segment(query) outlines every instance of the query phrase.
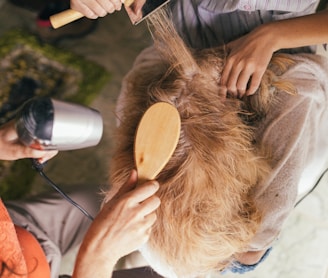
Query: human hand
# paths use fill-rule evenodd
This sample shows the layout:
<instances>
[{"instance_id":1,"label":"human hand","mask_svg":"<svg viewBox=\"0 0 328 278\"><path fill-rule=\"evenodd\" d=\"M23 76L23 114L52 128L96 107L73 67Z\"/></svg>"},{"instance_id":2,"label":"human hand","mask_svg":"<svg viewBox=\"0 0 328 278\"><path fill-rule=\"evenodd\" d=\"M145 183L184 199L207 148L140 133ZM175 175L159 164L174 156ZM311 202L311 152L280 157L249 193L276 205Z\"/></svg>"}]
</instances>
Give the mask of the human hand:
<instances>
[{"instance_id":1,"label":"human hand","mask_svg":"<svg viewBox=\"0 0 328 278\"><path fill-rule=\"evenodd\" d=\"M91 19L95 19L99 17L103 17L110 13L121 10L122 4L125 1L121 0L71 0L70 5L71 9L75 10L81 13L85 16Z\"/></svg>"},{"instance_id":2,"label":"human hand","mask_svg":"<svg viewBox=\"0 0 328 278\"><path fill-rule=\"evenodd\" d=\"M25 158L33 158L37 159L39 163L43 163L48 160L54 156L59 152L55 150L53 151L45 151L33 149L22 144L19 140L15 127L15 121L13 120L5 124L0 127L0 160L15 160Z\"/></svg>"},{"instance_id":3,"label":"human hand","mask_svg":"<svg viewBox=\"0 0 328 278\"><path fill-rule=\"evenodd\" d=\"M155 181L150 181L136 186L137 180L137 172L133 170L128 181L126 183L115 196L115 197L105 204L91 225L84 239L79 251L72 278L97 277L109 277L112 271L114 266L119 259L137 249L148 240L152 226L156 220L155 210L159 207L160 201L158 197L154 195L160 185Z\"/></svg>"},{"instance_id":4,"label":"human hand","mask_svg":"<svg viewBox=\"0 0 328 278\"><path fill-rule=\"evenodd\" d=\"M271 37L271 33L267 30L268 26L262 25L246 35L238 39L227 44L228 55L226 63L223 69L220 84L226 87L228 94L232 94L233 96L241 98L246 94L247 96L255 93L259 86L264 73L272 57L274 50L275 52L274 38Z\"/></svg>"}]
</instances>

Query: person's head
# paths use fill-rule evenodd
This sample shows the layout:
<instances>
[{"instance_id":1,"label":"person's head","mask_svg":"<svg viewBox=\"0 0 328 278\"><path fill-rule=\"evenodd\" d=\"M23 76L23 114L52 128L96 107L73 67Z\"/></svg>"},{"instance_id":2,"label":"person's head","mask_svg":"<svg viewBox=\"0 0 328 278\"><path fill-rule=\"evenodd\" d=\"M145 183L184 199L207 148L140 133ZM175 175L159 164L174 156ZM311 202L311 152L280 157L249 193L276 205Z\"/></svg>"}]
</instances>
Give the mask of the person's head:
<instances>
[{"instance_id":1,"label":"person's head","mask_svg":"<svg viewBox=\"0 0 328 278\"><path fill-rule=\"evenodd\" d=\"M143 114L150 105L161 101L168 102L178 109L181 119L181 133L177 147L171 159L156 179L161 183L158 195L161 200L161 205L157 212L158 219L153 229L148 245L149 259L154 258L161 264L166 266L179 277L205 273L214 269L222 269L232 261L236 253L247 251L247 246L256 232L261 220L261 214L252 199L252 188L266 176L270 169L267 160L253 141L253 127L245 122L247 114L245 109L251 109L257 115L266 111L270 96L280 83L275 81L276 77L272 71L268 71L259 91L250 102L226 97L225 91L219 84L221 71L225 61L225 53L223 48L201 50L197 51L188 49L175 31L170 20L159 12L150 17L153 35L158 55L153 62L145 57L139 61L141 65L130 72L126 80L126 89L123 101L119 127L116 134L117 144L111 167L111 184L115 185L109 195L113 194L125 181L131 169L135 167L133 156L134 139L136 128Z\"/></svg>"}]
</instances>

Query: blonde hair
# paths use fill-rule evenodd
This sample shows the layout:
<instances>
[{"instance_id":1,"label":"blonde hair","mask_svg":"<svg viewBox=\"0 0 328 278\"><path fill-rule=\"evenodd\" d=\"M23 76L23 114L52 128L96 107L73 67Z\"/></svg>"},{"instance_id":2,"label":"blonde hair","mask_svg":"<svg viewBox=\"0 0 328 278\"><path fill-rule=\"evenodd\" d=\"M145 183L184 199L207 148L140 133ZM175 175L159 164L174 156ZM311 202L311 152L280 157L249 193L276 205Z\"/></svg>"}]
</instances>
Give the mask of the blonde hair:
<instances>
[{"instance_id":1,"label":"blonde hair","mask_svg":"<svg viewBox=\"0 0 328 278\"><path fill-rule=\"evenodd\" d=\"M149 106L160 101L168 102L176 107L181 117L181 133L178 145L171 159L156 179L161 183L158 195L161 200L161 205L157 212L158 219L152 230L148 245L179 277L191 275L202 275L214 269L221 270L233 261L234 254L247 251L247 246L256 232L261 221L261 213L255 205L251 196L254 185L263 180L270 170L268 162L257 146L253 144L254 130L240 115L259 115L264 116L269 108L274 92L280 89L293 93L293 88L285 82L281 82L273 70L267 70L259 91L250 99L240 100L226 97L219 83L226 56L223 48L196 51L187 48L176 32L170 20L162 10L149 17L151 28L156 48L162 58L156 66L142 67L130 73L127 78L127 93L123 109L123 117L117 131L117 145L111 166L111 183L117 190L126 180L131 169L135 167L133 159L133 147L135 131L142 115ZM287 58L277 56L271 63L275 70L284 71Z\"/></svg>"}]
</instances>

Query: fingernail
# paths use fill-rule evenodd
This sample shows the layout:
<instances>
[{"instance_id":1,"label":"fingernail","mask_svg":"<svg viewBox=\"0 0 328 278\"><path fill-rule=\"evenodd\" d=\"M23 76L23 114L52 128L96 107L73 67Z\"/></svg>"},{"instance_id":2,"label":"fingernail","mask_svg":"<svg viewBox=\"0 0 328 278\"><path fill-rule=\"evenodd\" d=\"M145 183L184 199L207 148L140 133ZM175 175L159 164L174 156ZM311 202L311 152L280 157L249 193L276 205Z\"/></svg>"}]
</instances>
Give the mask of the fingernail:
<instances>
[{"instance_id":1,"label":"fingernail","mask_svg":"<svg viewBox=\"0 0 328 278\"><path fill-rule=\"evenodd\" d=\"M44 158L40 158L36 160L41 164L45 163L45 159Z\"/></svg>"},{"instance_id":2,"label":"fingernail","mask_svg":"<svg viewBox=\"0 0 328 278\"><path fill-rule=\"evenodd\" d=\"M159 183L156 181L154 181L153 183L153 187L157 190L156 191L159 189Z\"/></svg>"}]
</instances>

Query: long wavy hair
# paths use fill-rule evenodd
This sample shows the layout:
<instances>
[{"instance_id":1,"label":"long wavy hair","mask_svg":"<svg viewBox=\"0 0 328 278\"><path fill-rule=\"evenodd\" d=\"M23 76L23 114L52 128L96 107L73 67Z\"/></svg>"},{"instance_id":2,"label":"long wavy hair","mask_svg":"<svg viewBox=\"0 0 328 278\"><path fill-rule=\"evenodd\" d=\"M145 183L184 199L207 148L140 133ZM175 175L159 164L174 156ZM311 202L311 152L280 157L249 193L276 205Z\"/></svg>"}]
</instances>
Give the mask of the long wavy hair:
<instances>
[{"instance_id":1,"label":"long wavy hair","mask_svg":"<svg viewBox=\"0 0 328 278\"><path fill-rule=\"evenodd\" d=\"M224 48L206 49L197 51L187 48L175 30L173 24L164 10L155 13L149 19L149 26L153 36L155 49L160 57L155 65L150 63L131 71L126 78L125 98L119 125L116 131L116 147L111 165L110 180L112 188L108 193L107 200L120 188L127 179L131 169L135 167L133 156L134 139L136 128L143 114L149 106L159 101L167 102L175 106L181 115L181 133L177 147L171 159L156 179L161 183L158 195L161 200L161 205L157 212L158 219L153 228L147 248L179 277L189 277L200 276L214 270L221 270L232 262L236 253L248 251L247 247L261 223L261 213L254 204L251 193L255 185L265 178L270 170L267 155L254 142L254 130L257 120L265 116L277 90L294 93L293 88L290 84L279 79L279 74L285 71L286 66L292 62L285 56L277 55L272 59L270 68L266 72L258 92L253 96L242 99L227 98L219 83L226 56Z\"/></svg>"}]
</instances>

